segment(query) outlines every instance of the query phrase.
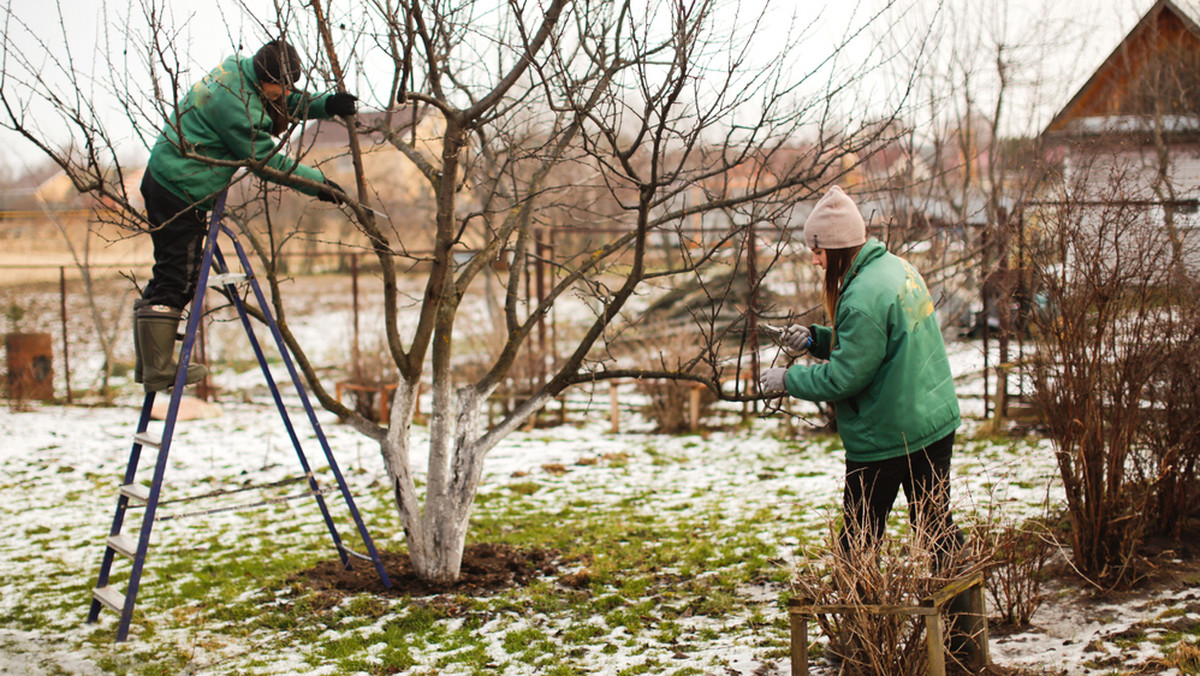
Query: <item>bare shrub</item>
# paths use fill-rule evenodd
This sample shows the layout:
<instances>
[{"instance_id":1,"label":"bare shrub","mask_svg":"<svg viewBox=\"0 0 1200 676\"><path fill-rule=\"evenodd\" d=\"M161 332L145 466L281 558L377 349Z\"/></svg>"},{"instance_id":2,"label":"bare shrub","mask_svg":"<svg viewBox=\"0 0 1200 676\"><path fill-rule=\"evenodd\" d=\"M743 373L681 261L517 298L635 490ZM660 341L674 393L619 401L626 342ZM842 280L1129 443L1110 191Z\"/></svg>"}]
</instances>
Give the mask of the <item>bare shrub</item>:
<instances>
[{"instance_id":1,"label":"bare shrub","mask_svg":"<svg viewBox=\"0 0 1200 676\"><path fill-rule=\"evenodd\" d=\"M1002 622L1014 626L1026 626L1045 598L1041 588L1045 579L1044 570L1055 550L1054 542L1043 522L1039 520L1032 520L1023 524L1001 524L991 527L985 526L974 533L989 558L986 570L986 585L992 609L998 613Z\"/></svg>"},{"instance_id":2,"label":"bare shrub","mask_svg":"<svg viewBox=\"0 0 1200 676\"><path fill-rule=\"evenodd\" d=\"M1167 372L1173 350L1165 350L1163 338L1176 335L1180 328L1172 249L1152 211L1125 197L1120 188L1128 179L1113 172L1105 195L1075 189L1066 195L1088 194L1088 200L1068 197L1049 205L1040 215L1051 234L1033 264L1049 310L1034 316L1038 352L1027 364L1044 425L1055 442L1057 463L1064 484L1075 568L1097 584L1122 587L1137 580L1137 550L1159 517L1154 508L1155 487L1166 471L1148 441L1147 433L1157 415L1146 399Z\"/></svg>"},{"instance_id":3,"label":"bare shrub","mask_svg":"<svg viewBox=\"0 0 1200 676\"><path fill-rule=\"evenodd\" d=\"M884 674L905 675L926 674L928 669L925 621L920 615L895 612L901 606L915 607L954 580L982 569L986 561L986 552L970 542L942 564L945 573L935 572L935 554L926 544L943 540L935 533L922 532L920 524L875 543L868 542L865 530L847 539L844 551L835 527L831 522L825 544L829 552L809 566L802 567L793 583L794 596L814 605L852 606L856 611L816 615L816 623L829 642L826 652L831 661L840 663L840 674L847 676ZM944 632L945 650L962 644L963 636L950 630ZM951 617L942 617L950 629L956 624Z\"/></svg>"},{"instance_id":4,"label":"bare shrub","mask_svg":"<svg viewBox=\"0 0 1200 676\"><path fill-rule=\"evenodd\" d=\"M1154 464L1153 475L1158 478L1153 487L1155 520L1151 523L1153 534L1179 538L1200 497L1200 379L1196 376L1200 371L1200 310L1194 302L1176 307L1175 312L1181 315L1178 330L1161 343L1166 353L1164 367L1151 385L1146 398L1152 413L1144 431Z\"/></svg>"},{"instance_id":5,"label":"bare shrub","mask_svg":"<svg viewBox=\"0 0 1200 676\"><path fill-rule=\"evenodd\" d=\"M643 416L655 423L655 432L675 434L687 431L693 427L693 423L690 419L690 404L692 393L698 386L692 383L681 381L653 381L643 380L637 382L636 387L638 392L646 396L647 401L642 408ZM699 409L699 419L703 418L716 400L716 396L705 387L699 387L700 404ZM700 425L697 419L695 426Z\"/></svg>"},{"instance_id":6,"label":"bare shrub","mask_svg":"<svg viewBox=\"0 0 1200 676\"><path fill-rule=\"evenodd\" d=\"M382 336L375 335L368 338L366 344L353 355L349 367L352 382L358 386L348 391L353 400L353 410L372 422L388 422L381 419L380 397L394 397L394 391L385 386L398 383L399 375L390 358L386 341Z\"/></svg>"}]
</instances>

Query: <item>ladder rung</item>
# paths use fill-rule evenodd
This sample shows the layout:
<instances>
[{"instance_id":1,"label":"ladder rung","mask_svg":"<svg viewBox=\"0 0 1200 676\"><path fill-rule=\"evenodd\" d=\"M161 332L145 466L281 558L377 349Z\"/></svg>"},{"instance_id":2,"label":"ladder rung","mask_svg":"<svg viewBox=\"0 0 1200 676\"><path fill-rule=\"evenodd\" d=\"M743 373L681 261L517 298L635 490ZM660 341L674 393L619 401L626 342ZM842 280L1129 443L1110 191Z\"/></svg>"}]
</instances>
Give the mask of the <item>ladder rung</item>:
<instances>
[{"instance_id":1,"label":"ladder rung","mask_svg":"<svg viewBox=\"0 0 1200 676\"><path fill-rule=\"evenodd\" d=\"M162 443L161 438L147 431L136 433L134 437L135 442L143 446L149 446L159 448L161 448Z\"/></svg>"},{"instance_id":2,"label":"ladder rung","mask_svg":"<svg viewBox=\"0 0 1200 676\"><path fill-rule=\"evenodd\" d=\"M247 279L246 274L240 273L223 273L212 275L208 279L207 285L209 288L222 287L231 284L241 283Z\"/></svg>"},{"instance_id":3,"label":"ladder rung","mask_svg":"<svg viewBox=\"0 0 1200 676\"><path fill-rule=\"evenodd\" d=\"M150 488L140 484L127 484L120 487L120 494L126 496L131 501L135 501L143 504L149 501Z\"/></svg>"},{"instance_id":4,"label":"ladder rung","mask_svg":"<svg viewBox=\"0 0 1200 676\"><path fill-rule=\"evenodd\" d=\"M104 605L113 610L118 612L122 612L125 599L125 595L115 588L111 586L93 588L93 597Z\"/></svg>"},{"instance_id":5,"label":"ladder rung","mask_svg":"<svg viewBox=\"0 0 1200 676\"><path fill-rule=\"evenodd\" d=\"M131 559L135 557L137 551L138 543L137 539L125 534L120 534L107 537L106 545L119 553Z\"/></svg>"}]
</instances>

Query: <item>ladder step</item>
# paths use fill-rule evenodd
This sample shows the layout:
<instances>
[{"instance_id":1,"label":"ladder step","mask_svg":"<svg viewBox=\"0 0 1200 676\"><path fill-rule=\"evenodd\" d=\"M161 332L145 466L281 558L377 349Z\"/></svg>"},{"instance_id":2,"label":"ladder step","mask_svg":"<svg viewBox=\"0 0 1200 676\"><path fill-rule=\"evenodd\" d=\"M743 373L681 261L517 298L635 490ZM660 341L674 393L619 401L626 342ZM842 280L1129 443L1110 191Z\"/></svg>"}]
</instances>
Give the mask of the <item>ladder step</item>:
<instances>
[{"instance_id":1,"label":"ladder step","mask_svg":"<svg viewBox=\"0 0 1200 676\"><path fill-rule=\"evenodd\" d=\"M208 278L207 285L210 288L222 287L227 285L240 283L246 281L247 275L243 273L224 273L212 275Z\"/></svg>"},{"instance_id":2,"label":"ladder step","mask_svg":"<svg viewBox=\"0 0 1200 676\"><path fill-rule=\"evenodd\" d=\"M119 553L131 559L136 556L138 546L138 542L136 538L125 534L117 534L119 535L109 536L106 541L107 546Z\"/></svg>"},{"instance_id":3,"label":"ladder step","mask_svg":"<svg viewBox=\"0 0 1200 676\"><path fill-rule=\"evenodd\" d=\"M125 595L115 588L111 586L93 588L93 597L104 605L113 610L118 612L122 612L125 599Z\"/></svg>"},{"instance_id":4,"label":"ladder step","mask_svg":"<svg viewBox=\"0 0 1200 676\"><path fill-rule=\"evenodd\" d=\"M160 437L153 434L148 431L136 433L134 439L135 442L143 446L149 446L157 448L161 448L162 442Z\"/></svg>"},{"instance_id":5,"label":"ladder step","mask_svg":"<svg viewBox=\"0 0 1200 676\"><path fill-rule=\"evenodd\" d=\"M149 499L150 488L140 484L127 484L120 487L120 494L126 496L132 502L143 504L147 503Z\"/></svg>"}]
</instances>

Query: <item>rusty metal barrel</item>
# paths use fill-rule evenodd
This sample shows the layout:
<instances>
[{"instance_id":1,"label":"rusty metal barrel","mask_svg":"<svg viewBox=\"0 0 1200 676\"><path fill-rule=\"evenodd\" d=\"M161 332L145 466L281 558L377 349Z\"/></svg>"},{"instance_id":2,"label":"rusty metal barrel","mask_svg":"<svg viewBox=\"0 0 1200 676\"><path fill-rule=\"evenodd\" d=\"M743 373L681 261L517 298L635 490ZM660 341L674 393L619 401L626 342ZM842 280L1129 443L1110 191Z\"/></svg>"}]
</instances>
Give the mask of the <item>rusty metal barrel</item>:
<instances>
[{"instance_id":1,"label":"rusty metal barrel","mask_svg":"<svg viewBox=\"0 0 1200 676\"><path fill-rule=\"evenodd\" d=\"M9 397L17 401L30 399L47 400L54 397L52 357L52 338L50 333L7 333L5 338L7 361L7 380Z\"/></svg>"}]
</instances>

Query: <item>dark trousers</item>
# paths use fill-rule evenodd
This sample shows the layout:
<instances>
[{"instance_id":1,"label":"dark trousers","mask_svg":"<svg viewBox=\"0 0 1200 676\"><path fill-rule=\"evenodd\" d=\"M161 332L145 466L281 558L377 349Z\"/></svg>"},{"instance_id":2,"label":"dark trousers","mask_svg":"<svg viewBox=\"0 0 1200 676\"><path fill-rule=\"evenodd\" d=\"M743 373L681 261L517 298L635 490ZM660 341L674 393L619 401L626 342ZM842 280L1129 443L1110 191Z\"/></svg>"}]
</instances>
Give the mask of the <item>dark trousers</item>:
<instances>
[{"instance_id":1,"label":"dark trousers","mask_svg":"<svg viewBox=\"0 0 1200 676\"><path fill-rule=\"evenodd\" d=\"M963 538L950 513L949 473L955 433L905 456L874 462L846 461L846 481L843 499L844 524L839 537L842 551L848 555L857 546L871 546L883 536L888 515L901 486L908 501L911 521L918 534L933 541L925 544L932 547L936 566L940 569L963 543Z\"/></svg>"},{"instance_id":2,"label":"dark trousers","mask_svg":"<svg viewBox=\"0 0 1200 676\"><path fill-rule=\"evenodd\" d=\"M192 300L198 279L207 227L206 213L195 208L160 185L147 170L140 187L149 221L153 227L151 234L155 261L150 280L143 291L142 298L151 304L160 304L181 310Z\"/></svg>"}]
</instances>

